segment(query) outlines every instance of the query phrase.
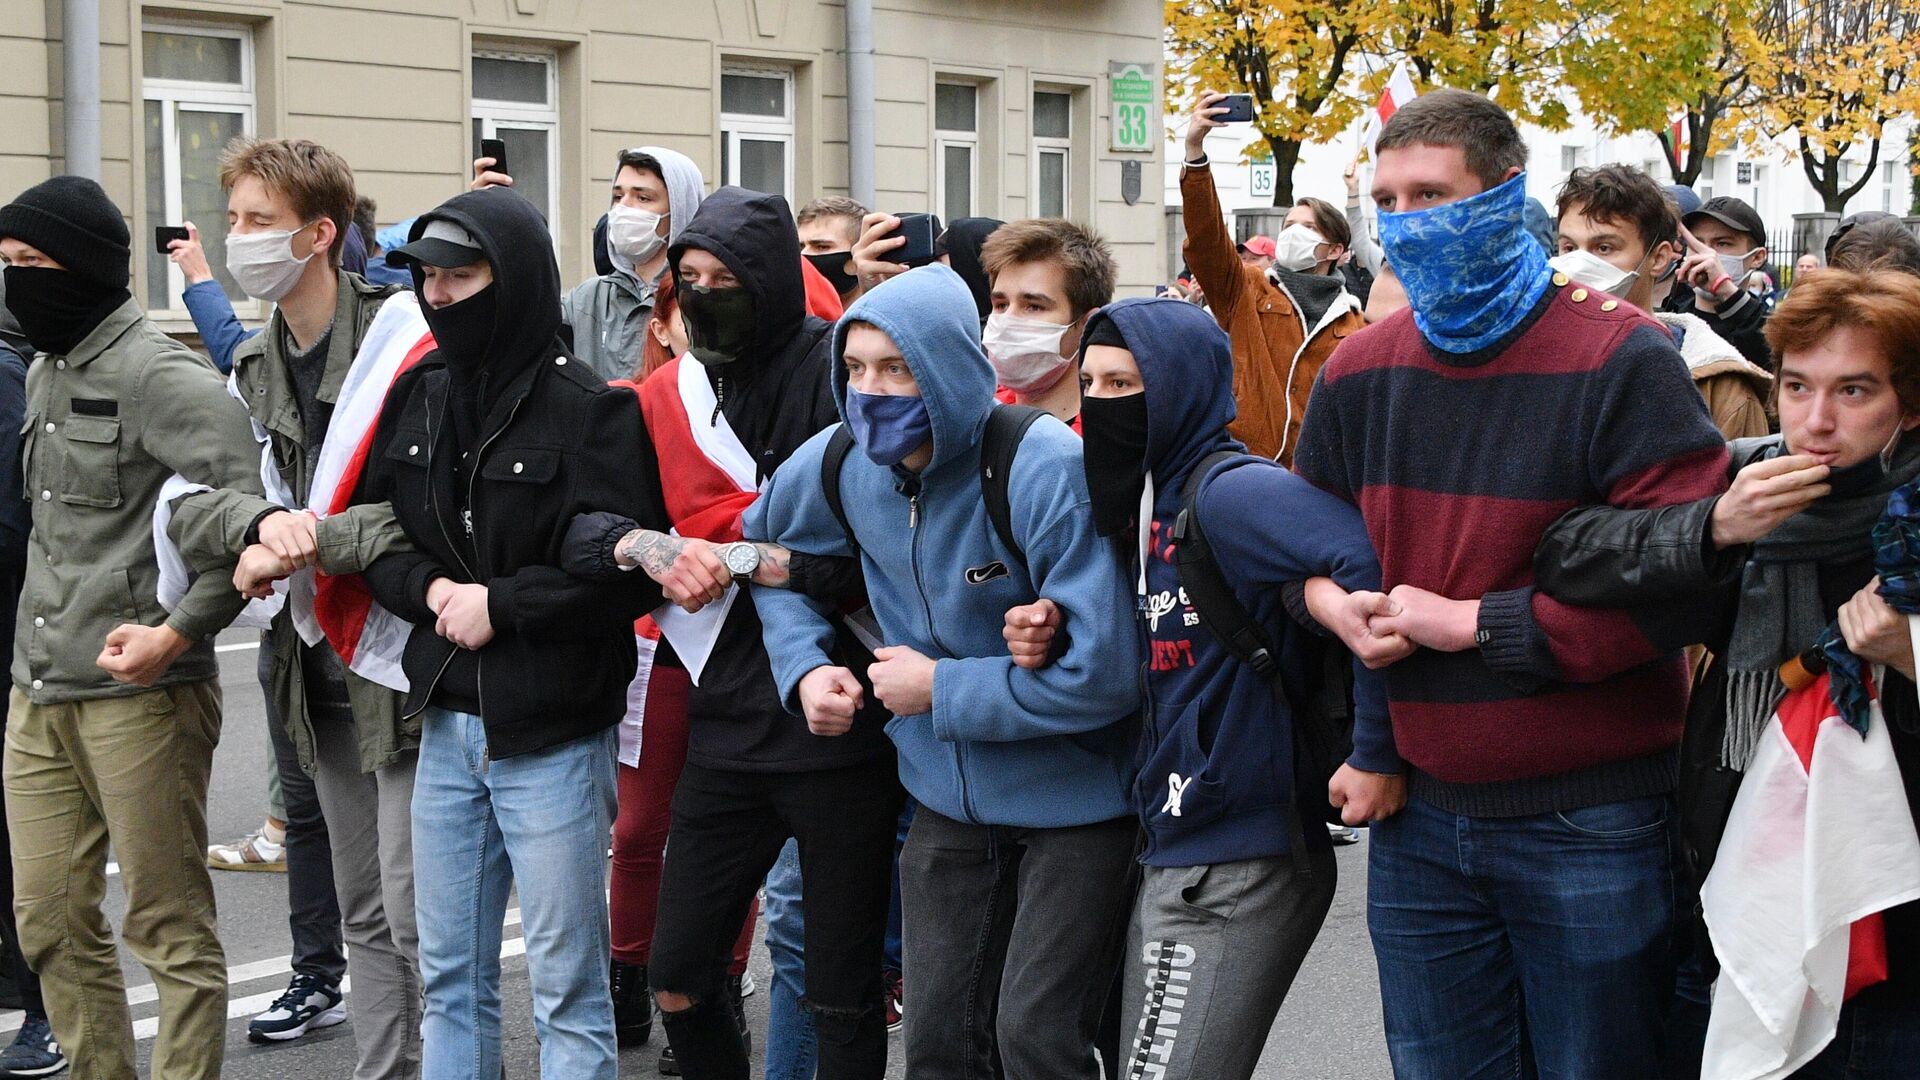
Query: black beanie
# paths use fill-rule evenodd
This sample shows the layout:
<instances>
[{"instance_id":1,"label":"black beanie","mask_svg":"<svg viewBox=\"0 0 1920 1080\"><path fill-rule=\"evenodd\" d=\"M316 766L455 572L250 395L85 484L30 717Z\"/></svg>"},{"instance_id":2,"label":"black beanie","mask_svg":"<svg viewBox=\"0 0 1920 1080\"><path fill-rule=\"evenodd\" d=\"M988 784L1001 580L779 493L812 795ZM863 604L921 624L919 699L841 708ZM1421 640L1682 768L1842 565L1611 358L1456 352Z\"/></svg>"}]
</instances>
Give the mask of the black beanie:
<instances>
[{"instance_id":1,"label":"black beanie","mask_svg":"<svg viewBox=\"0 0 1920 1080\"><path fill-rule=\"evenodd\" d=\"M1116 347L1131 350L1112 318L1105 318L1094 324L1083 343L1083 347L1096 345Z\"/></svg>"},{"instance_id":2,"label":"black beanie","mask_svg":"<svg viewBox=\"0 0 1920 1080\"><path fill-rule=\"evenodd\" d=\"M56 176L24 191L12 202L0 208L0 237L10 237L35 247L68 270L94 282L112 288L126 288L130 277L130 236L122 214L97 182L80 176Z\"/></svg>"}]
</instances>

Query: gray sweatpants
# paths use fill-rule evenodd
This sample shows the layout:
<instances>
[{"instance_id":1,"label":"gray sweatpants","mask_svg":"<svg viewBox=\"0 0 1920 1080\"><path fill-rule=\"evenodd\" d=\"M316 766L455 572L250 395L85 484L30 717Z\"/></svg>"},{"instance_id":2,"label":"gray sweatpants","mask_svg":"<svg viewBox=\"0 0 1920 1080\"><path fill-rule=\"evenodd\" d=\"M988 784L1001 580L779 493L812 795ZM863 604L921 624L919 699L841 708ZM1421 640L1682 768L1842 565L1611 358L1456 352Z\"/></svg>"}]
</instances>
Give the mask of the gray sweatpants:
<instances>
[{"instance_id":1,"label":"gray sweatpants","mask_svg":"<svg viewBox=\"0 0 1920 1080\"><path fill-rule=\"evenodd\" d=\"M1330 907L1336 884L1336 863L1330 849L1308 853L1306 874L1291 857L1277 857L1189 867L1145 867L1129 935L1131 962L1124 984L1125 1015L1138 1019L1124 1052L1122 1075L1127 1080L1246 1080L1252 1076L1274 1019Z\"/></svg>"},{"instance_id":2,"label":"gray sweatpants","mask_svg":"<svg viewBox=\"0 0 1920 1080\"><path fill-rule=\"evenodd\" d=\"M411 809L417 753L409 751L399 761L373 773L361 772L356 733L351 722L316 720L314 783L330 836L335 883L347 952L351 1010L359 1053L354 1080L410 1080L420 1075L421 984L419 978L411 835Z\"/></svg>"}]
</instances>

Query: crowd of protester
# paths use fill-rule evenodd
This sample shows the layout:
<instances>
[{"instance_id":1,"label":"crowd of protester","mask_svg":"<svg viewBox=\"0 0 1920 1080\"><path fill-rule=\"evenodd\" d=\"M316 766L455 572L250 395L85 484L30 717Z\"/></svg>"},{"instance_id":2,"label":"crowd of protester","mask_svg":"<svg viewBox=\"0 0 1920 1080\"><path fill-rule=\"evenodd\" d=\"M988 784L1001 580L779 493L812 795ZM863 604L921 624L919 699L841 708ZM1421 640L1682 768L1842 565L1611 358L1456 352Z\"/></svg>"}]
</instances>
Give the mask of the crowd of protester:
<instances>
[{"instance_id":1,"label":"crowd of protester","mask_svg":"<svg viewBox=\"0 0 1920 1080\"><path fill-rule=\"evenodd\" d=\"M1187 272L1157 298L1116 299L1117 262L1101 236L1065 219L948 221L929 255L909 259L900 216L827 195L791 212L784 198L708 183L692 159L655 145L618 153L590 279L567 288L547 223L490 158L476 159L471 189L385 230L340 155L306 139L238 139L224 151L227 277L272 312L257 332L238 319L191 225L169 248L207 356L162 335L130 292L126 217L92 180L55 176L1 206L0 421L23 433L0 454L0 594L11 604L3 964L27 1013L0 1076L131 1077L135 1038L103 903L110 844L127 901L119 938L153 977L160 1013L150 1072L168 1080L220 1075L228 993L209 868L285 870L293 951L287 991L247 1026L256 1042L303 1038L353 1015L359 1079L502 1076L501 926L517 894L542 1076L612 1078L619 1049L661 1040L659 1071L704 1080L881 1078L895 1029L913 1080L1247 1080L1336 896L1336 846L1368 839L1367 913L1390 1059L1398 1078L1899 1077L1920 1055L1920 890L1874 912L1873 969L1820 1009L1802 984L1726 987L1752 960L1719 897L1739 891L1762 917L1734 805L1790 797L1755 780L1786 670L1830 626L1875 699L1869 736L1898 773L1895 811L1806 841L1841 846L1857 830L1913 847L1920 730L1913 638L1876 561L1881 516L1917 497L1920 412L1920 244L1897 218L1857 214L1776 291L1762 218L1738 198L1700 199L1620 164L1574 170L1551 209L1527 197L1527 151L1511 118L1482 96L1439 90L1401 106L1379 134L1365 215L1357 165L1344 202L1300 198L1276 236L1232 239L1204 146L1226 111L1209 92L1188 122L1180 180ZM223 705L211 638L231 625L256 629L272 750L262 828L210 846L204 809ZM772 961L767 1029L749 1031L747 958L761 920ZM1775 1019L1814 1009L1805 1029L1744 1025L1734 997Z\"/></svg>"}]
</instances>

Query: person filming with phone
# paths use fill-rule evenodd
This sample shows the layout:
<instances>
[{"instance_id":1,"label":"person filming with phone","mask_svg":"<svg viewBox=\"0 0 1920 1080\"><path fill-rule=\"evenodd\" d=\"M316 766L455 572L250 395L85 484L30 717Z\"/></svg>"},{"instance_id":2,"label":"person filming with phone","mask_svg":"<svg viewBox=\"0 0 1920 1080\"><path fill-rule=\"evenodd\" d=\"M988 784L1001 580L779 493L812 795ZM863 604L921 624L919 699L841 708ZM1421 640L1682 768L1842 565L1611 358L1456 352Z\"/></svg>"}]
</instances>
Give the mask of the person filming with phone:
<instances>
[{"instance_id":1,"label":"person filming with phone","mask_svg":"<svg viewBox=\"0 0 1920 1080\"><path fill-rule=\"evenodd\" d=\"M1204 147L1206 134L1229 123L1254 121L1251 96L1204 91L1188 125L1181 178L1186 261L1209 301L1216 320L1232 339L1234 393L1239 415L1228 429L1255 454L1290 464L1310 391L1322 366L1340 340L1365 326L1361 302L1346 289L1339 268L1353 241L1346 218L1328 202L1305 198L1288 213L1284 230L1263 245L1255 260L1247 261L1228 232Z\"/></svg>"}]
</instances>

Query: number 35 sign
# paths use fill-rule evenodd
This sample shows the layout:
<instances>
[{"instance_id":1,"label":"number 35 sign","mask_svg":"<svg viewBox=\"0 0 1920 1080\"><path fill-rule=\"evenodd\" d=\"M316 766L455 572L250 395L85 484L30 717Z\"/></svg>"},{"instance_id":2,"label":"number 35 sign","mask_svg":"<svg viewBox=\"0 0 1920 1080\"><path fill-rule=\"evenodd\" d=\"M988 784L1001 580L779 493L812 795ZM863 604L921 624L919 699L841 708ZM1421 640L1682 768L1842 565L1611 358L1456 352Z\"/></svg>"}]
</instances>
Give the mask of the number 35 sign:
<instances>
[{"instance_id":1,"label":"number 35 sign","mask_svg":"<svg viewBox=\"0 0 1920 1080\"><path fill-rule=\"evenodd\" d=\"M1155 108L1156 90L1149 65L1110 62L1109 81L1111 98L1110 149L1116 151L1153 152L1158 131L1158 114Z\"/></svg>"}]
</instances>

